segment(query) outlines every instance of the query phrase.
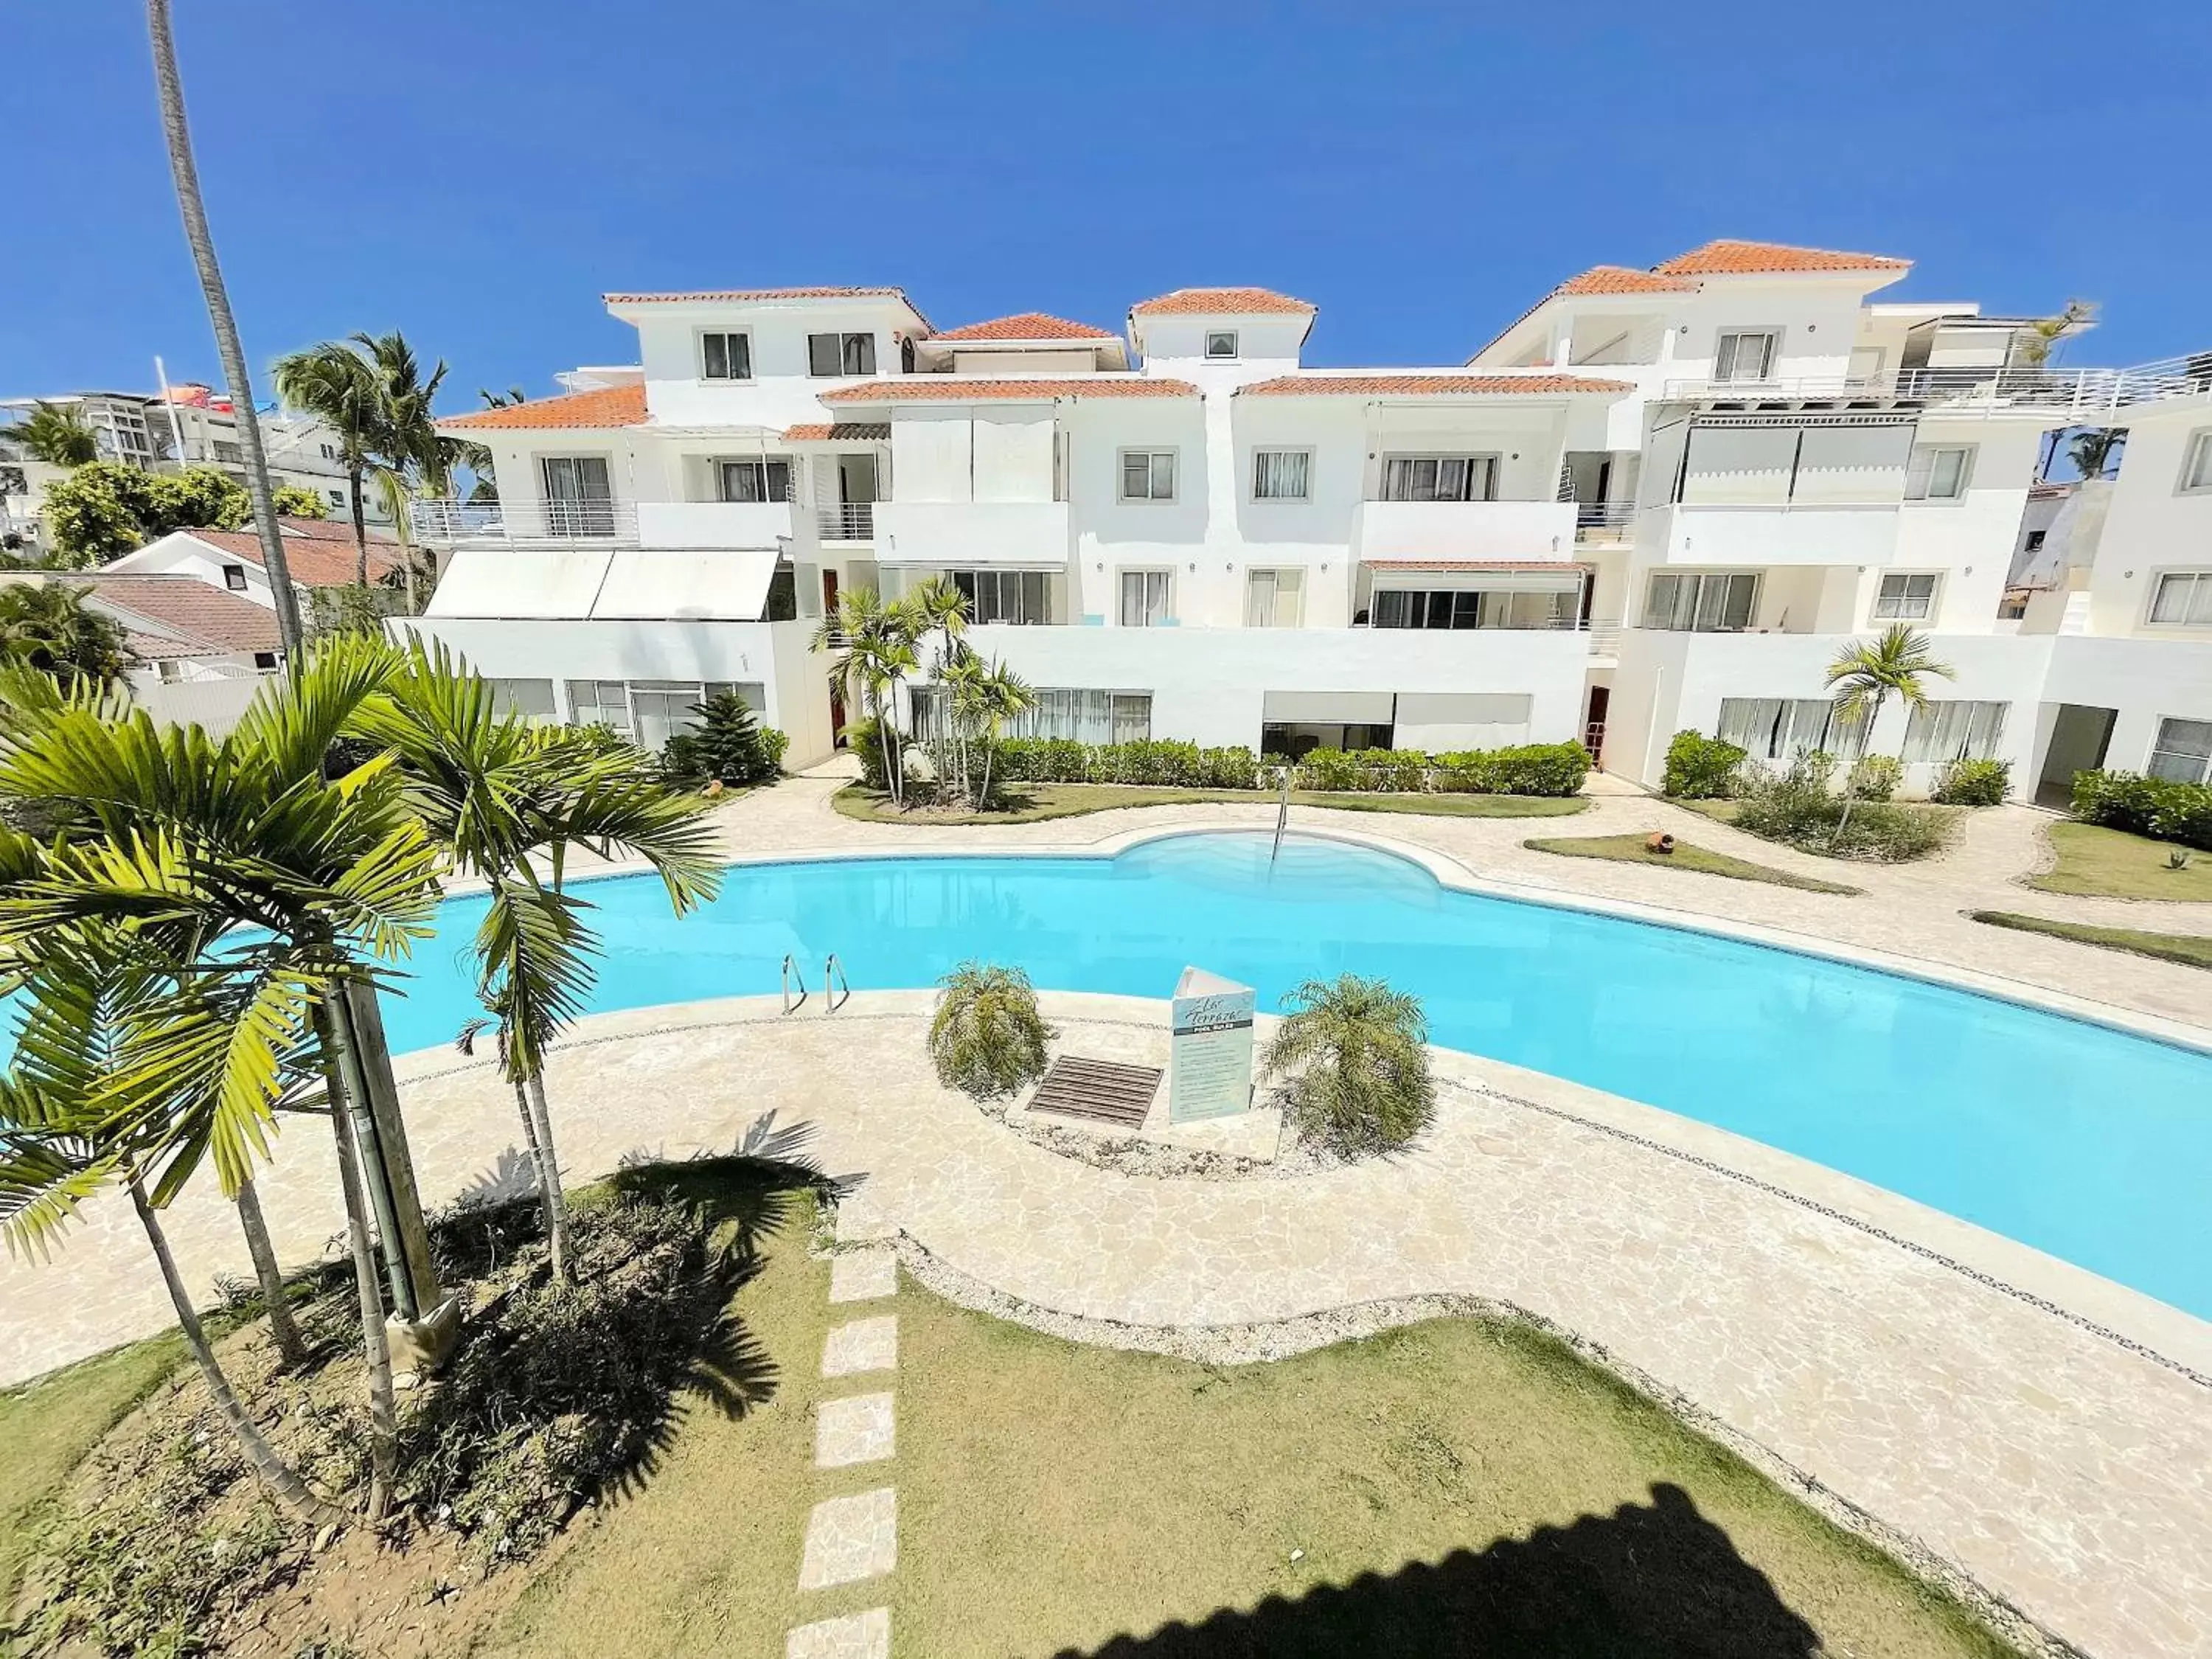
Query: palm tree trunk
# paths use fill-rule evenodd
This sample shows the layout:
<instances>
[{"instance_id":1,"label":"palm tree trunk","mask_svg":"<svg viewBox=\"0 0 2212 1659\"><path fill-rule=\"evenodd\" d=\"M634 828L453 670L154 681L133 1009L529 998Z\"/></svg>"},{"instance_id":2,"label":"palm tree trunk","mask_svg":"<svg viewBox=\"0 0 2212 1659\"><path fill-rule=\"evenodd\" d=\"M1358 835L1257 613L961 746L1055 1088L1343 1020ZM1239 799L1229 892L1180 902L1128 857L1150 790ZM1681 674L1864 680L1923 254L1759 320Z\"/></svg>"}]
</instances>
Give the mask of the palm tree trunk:
<instances>
[{"instance_id":1,"label":"palm tree trunk","mask_svg":"<svg viewBox=\"0 0 2212 1659\"><path fill-rule=\"evenodd\" d=\"M527 1081L527 1109L535 1138L541 1202L548 1235L552 1276L558 1282L568 1282L573 1276L561 1177L542 1069L533 1072Z\"/></svg>"},{"instance_id":2,"label":"palm tree trunk","mask_svg":"<svg viewBox=\"0 0 2212 1659\"><path fill-rule=\"evenodd\" d=\"M137 1176L128 1182L133 1204L151 1246L189 1349L222 1417L233 1431L257 1474L281 1505L304 1522L316 1526L342 1523L345 1516L338 1508L313 1493L295 1470L276 1455L236 1395L216 1359L178 1271L165 1234Z\"/></svg>"},{"instance_id":3,"label":"palm tree trunk","mask_svg":"<svg viewBox=\"0 0 2212 1659\"><path fill-rule=\"evenodd\" d=\"M176 58L168 0L147 0L147 10L162 120L181 218L204 296L228 391L234 402L235 424L246 459L246 486L271 587L280 638L288 652L296 652L305 640L296 597L292 588L246 359L218 263L199 187Z\"/></svg>"},{"instance_id":4,"label":"palm tree trunk","mask_svg":"<svg viewBox=\"0 0 2212 1659\"><path fill-rule=\"evenodd\" d=\"M237 1199L239 1217L254 1267L272 1339L285 1366L295 1367L306 1360L306 1348L292 1312L283 1277L270 1241L253 1180L250 1176L241 1184Z\"/></svg>"},{"instance_id":5,"label":"palm tree trunk","mask_svg":"<svg viewBox=\"0 0 2212 1659\"><path fill-rule=\"evenodd\" d=\"M994 734L986 733L981 789L976 801L976 811L988 811L995 744L989 740Z\"/></svg>"},{"instance_id":6,"label":"palm tree trunk","mask_svg":"<svg viewBox=\"0 0 2212 1659\"><path fill-rule=\"evenodd\" d=\"M349 1127L349 1113L337 1056L337 1037L326 1006L317 1009L316 1021L322 1041L325 1084L362 1320L369 1399L371 1480L366 1517L373 1525L383 1519L396 1473L398 1431L394 1384L375 1248L370 1237L356 1148ZM396 1241L386 1240L386 1249L399 1249Z\"/></svg>"},{"instance_id":7,"label":"palm tree trunk","mask_svg":"<svg viewBox=\"0 0 2212 1659\"><path fill-rule=\"evenodd\" d=\"M368 551L366 538L365 509L362 495L363 470L356 464L349 468L349 495L351 501L351 519L356 546L356 586L365 589L368 582Z\"/></svg>"}]
</instances>

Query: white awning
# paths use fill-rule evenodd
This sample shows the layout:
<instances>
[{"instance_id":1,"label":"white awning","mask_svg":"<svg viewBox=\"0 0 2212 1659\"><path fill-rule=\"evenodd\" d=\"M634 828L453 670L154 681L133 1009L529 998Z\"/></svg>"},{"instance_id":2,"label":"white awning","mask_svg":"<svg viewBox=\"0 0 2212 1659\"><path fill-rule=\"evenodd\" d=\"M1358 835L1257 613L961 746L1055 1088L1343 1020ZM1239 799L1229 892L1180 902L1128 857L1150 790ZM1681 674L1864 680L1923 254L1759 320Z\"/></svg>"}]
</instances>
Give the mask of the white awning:
<instances>
[{"instance_id":1,"label":"white awning","mask_svg":"<svg viewBox=\"0 0 2212 1659\"><path fill-rule=\"evenodd\" d=\"M616 552L590 615L597 619L621 619L760 621L763 617L769 587L780 556L774 550L646 550Z\"/></svg>"},{"instance_id":2,"label":"white awning","mask_svg":"<svg viewBox=\"0 0 2212 1659\"><path fill-rule=\"evenodd\" d=\"M452 554L424 614L432 617L581 619L588 617L604 582L612 555L605 550L530 550L505 548L457 550Z\"/></svg>"},{"instance_id":3,"label":"white awning","mask_svg":"<svg viewBox=\"0 0 2212 1659\"><path fill-rule=\"evenodd\" d=\"M1267 723L1387 724L1394 720L1395 697L1391 692L1344 691L1318 692L1267 690L1263 693L1262 720Z\"/></svg>"}]
</instances>

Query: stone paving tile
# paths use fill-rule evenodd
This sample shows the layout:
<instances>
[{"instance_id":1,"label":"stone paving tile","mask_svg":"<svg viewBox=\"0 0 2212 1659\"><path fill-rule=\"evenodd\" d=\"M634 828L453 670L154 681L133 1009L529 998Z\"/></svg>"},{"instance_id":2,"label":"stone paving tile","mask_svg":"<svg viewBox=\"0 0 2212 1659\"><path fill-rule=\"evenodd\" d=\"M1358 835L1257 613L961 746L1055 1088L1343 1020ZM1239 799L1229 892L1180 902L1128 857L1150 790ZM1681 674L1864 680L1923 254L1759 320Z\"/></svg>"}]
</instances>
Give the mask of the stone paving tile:
<instances>
[{"instance_id":1,"label":"stone paving tile","mask_svg":"<svg viewBox=\"0 0 2212 1659\"><path fill-rule=\"evenodd\" d=\"M895 1491L886 1487L856 1495L826 1499L813 1507L806 1529L798 1587L802 1590L817 1589L889 1574L895 1570L896 1559Z\"/></svg>"},{"instance_id":2,"label":"stone paving tile","mask_svg":"<svg viewBox=\"0 0 2212 1659\"><path fill-rule=\"evenodd\" d=\"M887 1249L872 1249L844 1252L832 1258L829 1301L836 1304L882 1298L895 1295L897 1286L897 1262L895 1252Z\"/></svg>"},{"instance_id":3,"label":"stone paving tile","mask_svg":"<svg viewBox=\"0 0 2212 1659\"><path fill-rule=\"evenodd\" d=\"M821 1375L830 1377L895 1369L896 1362L896 1316L881 1316L854 1321L832 1329L827 1336Z\"/></svg>"},{"instance_id":4,"label":"stone paving tile","mask_svg":"<svg viewBox=\"0 0 2212 1659\"><path fill-rule=\"evenodd\" d=\"M856 1614L815 1622L791 1630L787 1637L786 1659L890 1659L890 1620L889 1608L878 1607Z\"/></svg>"},{"instance_id":5,"label":"stone paving tile","mask_svg":"<svg viewBox=\"0 0 2212 1659\"><path fill-rule=\"evenodd\" d=\"M817 1408L815 1465L818 1468L842 1467L890 1458L896 1454L893 1395L884 1392L824 1401Z\"/></svg>"}]
</instances>

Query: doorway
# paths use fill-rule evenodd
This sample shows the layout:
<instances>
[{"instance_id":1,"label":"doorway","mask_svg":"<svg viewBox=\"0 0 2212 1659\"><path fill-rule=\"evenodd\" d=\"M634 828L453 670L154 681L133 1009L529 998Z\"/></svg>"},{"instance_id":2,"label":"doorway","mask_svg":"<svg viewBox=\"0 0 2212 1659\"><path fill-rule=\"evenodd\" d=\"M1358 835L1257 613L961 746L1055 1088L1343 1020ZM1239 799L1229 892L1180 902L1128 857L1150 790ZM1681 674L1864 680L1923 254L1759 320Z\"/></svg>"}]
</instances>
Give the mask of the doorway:
<instances>
[{"instance_id":1,"label":"doorway","mask_svg":"<svg viewBox=\"0 0 2212 1659\"><path fill-rule=\"evenodd\" d=\"M2061 703L2057 709L2034 795L2037 805L2063 809L2070 805L2074 775L2080 771L2099 769L2105 762L2118 711L2114 708Z\"/></svg>"},{"instance_id":2,"label":"doorway","mask_svg":"<svg viewBox=\"0 0 2212 1659\"><path fill-rule=\"evenodd\" d=\"M1600 763L1609 703L1609 685L1594 685L1589 688L1583 728L1583 743L1594 767Z\"/></svg>"}]
</instances>

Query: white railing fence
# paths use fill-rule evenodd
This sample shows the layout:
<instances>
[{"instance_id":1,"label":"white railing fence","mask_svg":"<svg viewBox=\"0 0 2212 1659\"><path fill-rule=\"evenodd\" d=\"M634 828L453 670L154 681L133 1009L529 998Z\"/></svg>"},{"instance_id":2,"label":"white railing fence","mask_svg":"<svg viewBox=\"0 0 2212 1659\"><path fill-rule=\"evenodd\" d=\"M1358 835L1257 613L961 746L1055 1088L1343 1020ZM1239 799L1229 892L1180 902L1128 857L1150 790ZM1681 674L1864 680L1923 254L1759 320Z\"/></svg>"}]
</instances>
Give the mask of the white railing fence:
<instances>
[{"instance_id":1,"label":"white railing fence","mask_svg":"<svg viewBox=\"0 0 2212 1659\"><path fill-rule=\"evenodd\" d=\"M823 541L866 541L874 539L875 531L873 509L876 502L867 501L839 503L823 506L817 509L817 534Z\"/></svg>"},{"instance_id":2,"label":"white railing fence","mask_svg":"<svg viewBox=\"0 0 2212 1659\"><path fill-rule=\"evenodd\" d=\"M1939 406L2015 410L2086 418L2142 404L2212 392L2212 352L2200 352L2126 368L1977 367L1921 368L1875 376L1801 377L1757 380L1698 379L1666 380L1660 394L1667 400L1819 401L1883 398Z\"/></svg>"},{"instance_id":3,"label":"white railing fence","mask_svg":"<svg viewBox=\"0 0 2212 1659\"><path fill-rule=\"evenodd\" d=\"M434 545L466 542L635 544L637 533L637 508L631 501L554 500L517 503L420 501L410 502L410 524L416 540Z\"/></svg>"}]
</instances>

